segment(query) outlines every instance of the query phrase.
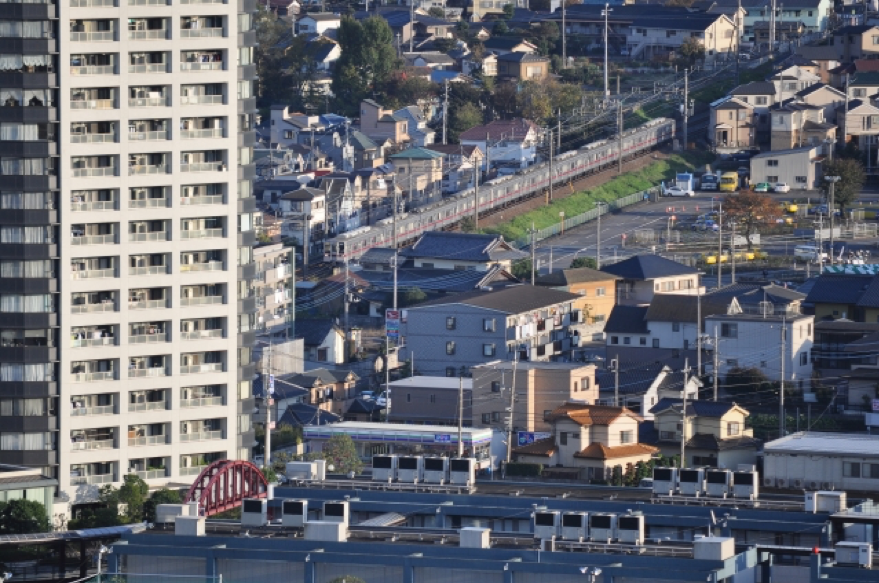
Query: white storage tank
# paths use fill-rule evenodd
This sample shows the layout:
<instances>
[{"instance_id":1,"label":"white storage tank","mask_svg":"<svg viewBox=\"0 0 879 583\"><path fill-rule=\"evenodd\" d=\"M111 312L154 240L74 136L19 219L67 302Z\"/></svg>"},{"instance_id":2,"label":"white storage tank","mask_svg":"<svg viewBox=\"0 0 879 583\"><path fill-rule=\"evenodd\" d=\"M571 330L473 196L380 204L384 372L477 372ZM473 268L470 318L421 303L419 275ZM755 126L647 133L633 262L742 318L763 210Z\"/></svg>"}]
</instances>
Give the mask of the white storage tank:
<instances>
[{"instance_id":1,"label":"white storage tank","mask_svg":"<svg viewBox=\"0 0 879 583\"><path fill-rule=\"evenodd\" d=\"M309 521L305 523L304 536L305 540L314 541L337 542L347 542L347 524L339 522L317 521Z\"/></svg>"},{"instance_id":2,"label":"white storage tank","mask_svg":"<svg viewBox=\"0 0 879 583\"><path fill-rule=\"evenodd\" d=\"M688 496L701 496L704 492L704 471L701 467L694 469L681 469L679 473L679 491L681 495Z\"/></svg>"},{"instance_id":3,"label":"white storage tank","mask_svg":"<svg viewBox=\"0 0 879 583\"><path fill-rule=\"evenodd\" d=\"M618 517L617 528L617 538L620 542L638 545L643 544L645 526L644 516L641 514L632 514L630 515L622 515Z\"/></svg>"},{"instance_id":4,"label":"white storage tank","mask_svg":"<svg viewBox=\"0 0 879 583\"><path fill-rule=\"evenodd\" d=\"M755 471L752 470L748 471L738 471L733 473L733 494L734 498L739 498L753 500L759 498L759 474Z\"/></svg>"},{"instance_id":5,"label":"white storage tank","mask_svg":"<svg viewBox=\"0 0 879 583\"><path fill-rule=\"evenodd\" d=\"M615 534L617 523L617 515L608 513L593 513L589 515L589 532L590 540L594 542L600 542L609 543L615 538Z\"/></svg>"},{"instance_id":6,"label":"white storage tank","mask_svg":"<svg viewBox=\"0 0 879 583\"><path fill-rule=\"evenodd\" d=\"M727 469L711 469L706 471L705 476L705 484L707 495L712 497L725 498L732 493L732 472Z\"/></svg>"},{"instance_id":7,"label":"white storage tank","mask_svg":"<svg viewBox=\"0 0 879 583\"><path fill-rule=\"evenodd\" d=\"M561 518L561 538L564 540L570 540L582 542L588 538L588 514L584 512L565 512Z\"/></svg>"},{"instance_id":8,"label":"white storage tank","mask_svg":"<svg viewBox=\"0 0 879 583\"><path fill-rule=\"evenodd\" d=\"M296 499L294 500L282 500L282 526L287 527L302 528L307 520L308 514L308 501L304 499Z\"/></svg>"},{"instance_id":9,"label":"white storage tank","mask_svg":"<svg viewBox=\"0 0 879 583\"><path fill-rule=\"evenodd\" d=\"M842 566L856 566L861 568L872 569L872 544L864 542L838 542L835 546L835 556L836 564Z\"/></svg>"},{"instance_id":10,"label":"white storage tank","mask_svg":"<svg viewBox=\"0 0 879 583\"><path fill-rule=\"evenodd\" d=\"M348 501L325 501L323 507L322 520L325 522L340 522L347 525L349 522L349 505Z\"/></svg>"},{"instance_id":11,"label":"white storage tank","mask_svg":"<svg viewBox=\"0 0 879 583\"><path fill-rule=\"evenodd\" d=\"M658 467L653 469L653 494L667 496L675 493L677 486L677 478L678 468L673 468Z\"/></svg>"},{"instance_id":12,"label":"white storage tank","mask_svg":"<svg viewBox=\"0 0 879 583\"><path fill-rule=\"evenodd\" d=\"M449 478L449 459L445 457L423 457L424 469L424 482L435 484L444 484L448 482Z\"/></svg>"},{"instance_id":13,"label":"white storage tank","mask_svg":"<svg viewBox=\"0 0 879 583\"><path fill-rule=\"evenodd\" d=\"M264 499L246 499L242 501L241 526L248 527L261 527L267 525L267 501Z\"/></svg>"},{"instance_id":14,"label":"white storage tank","mask_svg":"<svg viewBox=\"0 0 879 583\"><path fill-rule=\"evenodd\" d=\"M397 460L397 455L381 455L379 456L373 456L372 473L372 480L385 482L392 481L396 478Z\"/></svg>"},{"instance_id":15,"label":"white storage tank","mask_svg":"<svg viewBox=\"0 0 879 583\"><path fill-rule=\"evenodd\" d=\"M533 528L534 538L543 540L552 538L560 535L560 513L556 511L536 510L533 515Z\"/></svg>"},{"instance_id":16,"label":"white storage tank","mask_svg":"<svg viewBox=\"0 0 879 583\"><path fill-rule=\"evenodd\" d=\"M471 486L475 484L475 472L476 460L473 458L451 458L449 463L450 469L450 484L459 485Z\"/></svg>"},{"instance_id":17,"label":"white storage tank","mask_svg":"<svg viewBox=\"0 0 879 583\"><path fill-rule=\"evenodd\" d=\"M415 483L423 481L423 473L424 469L423 462L423 457L419 456L401 456L397 458L397 481L405 483Z\"/></svg>"}]
</instances>

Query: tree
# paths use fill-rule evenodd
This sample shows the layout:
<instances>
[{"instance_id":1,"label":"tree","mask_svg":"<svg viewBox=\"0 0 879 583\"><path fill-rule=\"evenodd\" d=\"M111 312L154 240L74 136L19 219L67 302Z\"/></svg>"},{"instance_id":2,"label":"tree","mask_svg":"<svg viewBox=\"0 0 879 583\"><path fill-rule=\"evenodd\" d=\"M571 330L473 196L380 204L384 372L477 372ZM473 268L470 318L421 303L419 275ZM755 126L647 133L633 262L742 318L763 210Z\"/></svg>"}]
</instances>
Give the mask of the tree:
<instances>
[{"instance_id":1,"label":"tree","mask_svg":"<svg viewBox=\"0 0 879 583\"><path fill-rule=\"evenodd\" d=\"M529 258L525 258L514 262L511 267L511 272L513 276L520 280L530 282L532 266L531 259Z\"/></svg>"},{"instance_id":2,"label":"tree","mask_svg":"<svg viewBox=\"0 0 879 583\"><path fill-rule=\"evenodd\" d=\"M391 109L397 109L414 104L423 99L429 99L438 95L440 90L439 86L419 75L415 75L403 70L392 73L381 86L380 91L385 106Z\"/></svg>"},{"instance_id":3,"label":"tree","mask_svg":"<svg viewBox=\"0 0 879 583\"><path fill-rule=\"evenodd\" d=\"M432 41L435 49L442 53L447 53L453 49L457 46L457 40L450 38L436 38ZM436 7L432 7L431 10L437 9L441 11L443 9Z\"/></svg>"},{"instance_id":4,"label":"tree","mask_svg":"<svg viewBox=\"0 0 879 583\"><path fill-rule=\"evenodd\" d=\"M159 504L182 504L184 496L182 490L174 490L167 488L162 488L155 491L144 504L143 509L143 519L148 522L154 522L156 517L156 509Z\"/></svg>"},{"instance_id":5,"label":"tree","mask_svg":"<svg viewBox=\"0 0 879 583\"><path fill-rule=\"evenodd\" d=\"M269 105L273 100L282 98L285 87L284 72L285 67L280 64L284 53L274 48L282 37L290 27L263 4L257 4L257 9L253 16L253 27L256 38L256 45L254 49L254 61L257 67L259 82L259 94L264 104Z\"/></svg>"},{"instance_id":6,"label":"tree","mask_svg":"<svg viewBox=\"0 0 879 583\"><path fill-rule=\"evenodd\" d=\"M723 210L729 219L734 220L737 226L737 230L745 236L748 249L752 249L751 234L755 233L756 226L766 219L771 219L779 214L779 206L767 195L747 190L743 190L735 194L728 195L723 202Z\"/></svg>"},{"instance_id":7,"label":"tree","mask_svg":"<svg viewBox=\"0 0 879 583\"><path fill-rule=\"evenodd\" d=\"M678 52L679 57L678 62L679 66L690 67L694 65L697 61L704 60L705 54L705 50L704 46L697 38L691 37L687 37L682 44Z\"/></svg>"},{"instance_id":8,"label":"tree","mask_svg":"<svg viewBox=\"0 0 879 583\"><path fill-rule=\"evenodd\" d=\"M498 20L495 24L493 28L493 35L504 35L509 33L509 28L505 20Z\"/></svg>"},{"instance_id":9,"label":"tree","mask_svg":"<svg viewBox=\"0 0 879 583\"><path fill-rule=\"evenodd\" d=\"M314 453L309 457L312 459L323 459L334 466L333 472L346 474L352 472L358 474L362 472L363 464L357 452L356 447L352 439L349 435L337 434L331 437L324 445L321 452Z\"/></svg>"},{"instance_id":10,"label":"tree","mask_svg":"<svg viewBox=\"0 0 879 583\"><path fill-rule=\"evenodd\" d=\"M593 269L597 269L597 264L595 259L591 257L576 257L572 262L570 266L571 269L587 267Z\"/></svg>"},{"instance_id":11,"label":"tree","mask_svg":"<svg viewBox=\"0 0 879 583\"><path fill-rule=\"evenodd\" d=\"M32 534L48 532L50 528L49 521L45 506L41 503L34 500L16 499L6 502L0 502L0 535L11 535Z\"/></svg>"},{"instance_id":12,"label":"tree","mask_svg":"<svg viewBox=\"0 0 879 583\"><path fill-rule=\"evenodd\" d=\"M278 477L273 467L269 466L261 467L260 470L263 476L268 483L278 483Z\"/></svg>"},{"instance_id":13,"label":"tree","mask_svg":"<svg viewBox=\"0 0 879 583\"><path fill-rule=\"evenodd\" d=\"M435 6L428 9L428 15L437 18L445 18L445 11L440 7Z\"/></svg>"},{"instance_id":14,"label":"tree","mask_svg":"<svg viewBox=\"0 0 879 583\"><path fill-rule=\"evenodd\" d=\"M398 61L393 43L393 34L386 20L375 15L360 22L346 15L342 19L337 35L342 54L334 69L332 83L337 108L342 112L352 114L358 112L361 100L367 96L369 91L385 82L391 72L398 68Z\"/></svg>"},{"instance_id":15,"label":"tree","mask_svg":"<svg viewBox=\"0 0 879 583\"><path fill-rule=\"evenodd\" d=\"M771 389L771 384L765 374L758 368L748 368L734 367L729 370L724 380L725 387L728 392L736 394L758 393L767 390Z\"/></svg>"},{"instance_id":16,"label":"tree","mask_svg":"<svg viewBox=\"0 0 879 583\"><path fill-rule=\"evenodd\" d=\"M466 216L460 221L459 225L460 231L466 233L470 233L475 231L475 223L472 217Z\"/></svg>"},{"instance_id":17,"label":"tree","mask_svg":"<svg viewBox=\"0 0 879 583\"><path fill-rule=\"evenodd\" d=\"M863 165L858 159L838 157L833 160L824 164L823 171L824 176L839 176L840 180L834 184L834 204L838 205L843 215L845 210L857 199L865 181L865 174ZM822 183L822 189L829 200L830 183L825 180Z\"/></svg>"},{"instance_id":18,"label":"tree","mask_svg":"<svg viewBox=\"0 0 879 583\"><path fill-rule=\"evenodd\" d=\"M483 119L481 110L475 105L471 103L466 103L450 111L449 122L447 129L450 142L458 142L460 134L472 128L482 124Z\"/></svg>"},{"instance_id":19,"label":"tree","mask_svg":"<svg viewBox=\"0 0 879 583\"><path fill-rule=\"evenodd\" d=\"M143 516L144 504L149 494L149 487L145 481L135 474L128 474L124 477L122 486L118 489L118 503L125 505L125 510L124 517L128 523L139 522L143 520Z\"/></svg>"},{"instance_id":20,"label":"tree","mask_svg":"<svg viewBox=\"0 0 879 583\"><path fill-rule=\"evenodd\" d=\"M515 9L514 4L510 3L503 6L503 17L506 21L512 19L515 13Z\"/></svg>"},{"instance_id":21,"label":"tree","mask_svg":"<svg viewBox=\"0 0 879 583\"><path fill-rule=\"evenodd\" d=\"M523 117L534 121L540 125L546 125L556 115L558 111L569 112L581 103L581 92L578 86L560 82L554 78L548 78L537 81L529 81L522 83L516 97Z\"/></svg>"},{"instance_id":22,"label":"tree","mask_svg":"<svg viewBox=\"0 0 879 583\"><path fill-rule=\"evenodd\" d=\"M427 294L417 287L406 289L402 297L402 305L406 307L414 305L424 301L427 299Z\"/></svg>"}]
</instances>

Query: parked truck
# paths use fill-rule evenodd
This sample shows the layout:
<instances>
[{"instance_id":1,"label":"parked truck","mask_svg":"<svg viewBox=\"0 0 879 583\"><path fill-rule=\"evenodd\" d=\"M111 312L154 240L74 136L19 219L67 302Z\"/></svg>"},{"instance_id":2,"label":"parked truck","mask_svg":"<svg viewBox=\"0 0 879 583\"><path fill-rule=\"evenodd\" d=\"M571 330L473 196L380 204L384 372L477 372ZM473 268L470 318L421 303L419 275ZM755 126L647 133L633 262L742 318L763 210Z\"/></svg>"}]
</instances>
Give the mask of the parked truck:
<instances>
[{"instance_id":1,"label":"parked truck","mask_svg":"<svg viewBox=\"0 0 879 583\"><path fill-rule=\"evenodd\" d=\"M684 191L690 192L695 190L695 179L693 173L677 173L676 175L675 186Z\"/></svg>"},{"instance_id":2,"label":"parked truck","mask_svg":"<svg viewBox=\"0 0 879 583\"><path fill-rule=\"evenodd\" d=\"M702 175L700 183L700 190L705 191L717 191L719 187L720 178L719 173L706 172L706 173Z\"/></svg>"}]
</instances>

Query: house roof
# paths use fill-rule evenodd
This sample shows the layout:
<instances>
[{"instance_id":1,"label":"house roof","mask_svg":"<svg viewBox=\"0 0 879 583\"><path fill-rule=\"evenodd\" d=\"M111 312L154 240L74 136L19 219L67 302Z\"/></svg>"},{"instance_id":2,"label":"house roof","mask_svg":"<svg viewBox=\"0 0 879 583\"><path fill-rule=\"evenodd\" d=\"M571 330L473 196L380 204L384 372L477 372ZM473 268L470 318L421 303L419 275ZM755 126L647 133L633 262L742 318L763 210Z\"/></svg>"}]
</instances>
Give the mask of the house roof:
<instances>
[{"instance_id":1,"label":"house roof","mask_svg":"<svg viewBox=\"0 0 879 583\"><path fill-rule=\"evenodd\" d=\"M555 409L548 415L548 421L552 422L564 419L572 421L582 426L607 425L622 417L628 417L639 421L643 420L640 416L626 407L617 407L598 405L590 405L583 402L568 401Z\"/></svg>"},{"instance_id":2,"label":"house roof","mask_svg":"<svg viewBox=\"0 0 879 583\"><path fill-rule=\"evenodd\" d=\"M295 325L296 338L304 338L304 346L320 346L333 329L340 334L342 333L341 329L332 321L327 319L303 320L297 319Z\"/></svg>"},{"instance_id":3,"label":"house roof","mask_svg":"<svg viewBox=\"0 0 879 583\"><path fill-rule=\"evenodd\" d=\"M751 82L746 84L740 85L732 90L729 94L734 96L741 95L775 95L777 91L774 84L767 81L761 82Z\"/></svg>"},{"instance_id":4,"label":"house roof","mask_svg":"<svg viewBox=\"0 0 879 583\"><path fill-rule=\"evenodd\" d=\"M659 322L685 322L696 323L700 308L700 297L695 295L655 294L652 299L644 319L648 322L654 321ZM701 297L701 316L703 321L708 315L723 314L727 312L729 302L722 298L713 297L709 294Z\"/></svg>"},{"instance_id":5,"label":"house roof","mask_svg":"<svg viewBox=\"0 0 879 583\"><path fill-rule=\"evenodd\" d=\"M513 454L536 456L550 457L556 452L557 448L553 437L549 437L541 440L537 440L527 445L514 448Z\"/></svg>"},{"instance_id":6,"label":"house roof","mask_svg":"<svg viewBox=\"0 0 879 583\"><path fill-rule=\"evenodd\" d=\"M549 62L549 59L535 54L518 52L511 52L497 57L497 61L514 62L518 63L527 62Z\"/></svg>"},{"instance_id":7,"label":"house roof","mask_svg":"<svg viewBox=\"0 0 879 583\"><path fill-rule=\"evenodd\" d=\"M692 415L702 417L721 417L739 406L732 402L727 402L703 400L687 400L687 415ZM650 413L657 414L676 407L679 412L682 403L681 399L667 397L662 399L650 409Z\"/></svg>"},{"instance_id":8,"label":"house roof","mask_svg":"<svg viewBox=\"0 0 879 583\"><path fill-rule=\"evenodd\" d=\"M761 441L749 436L742 436L722 439L718 439L714 434L696 433L687 441L686 448L693 449L713 451L727 451L737 449L756 449L761 443Z\"/></svg>"},{"instance_id":9,"label":"house roof","mask_svg":"<svg viewBox=\"0 0 879 583\"><path fill-rule=\"evenodd\" d=\"M360 379L353 371L347 370L335 370L324 368L318 368L301 373L281 376L280 379L286 382L301 386L307 388L313 388L345 382L350 378L350 383ZM297 321L297 330L298 328L301 321Z\"/></svg>"},{"instance_id":10,"label":"house roof","mask_svg":"<svg viewBox=\"0 0 879 583\"><path fill-rule=\"evenodd\" d=\"M337 43L330 41L323 41L321 42L313 42L308 44L306 48L306 54L315 61L321 62L325 61L338 46Z\"/></svg>"},{"instance_id":11,"label":"house roof","mask_svg":"<svg viewBox=\"0 0 879 583\"><path fill-rule=\"evenodd\" d=\"M619 372L619 393L624 395L645 393L655 381L657 376L663 371L666 365L657 362L628 366ZM601 391L611 390L615 389L616 375L611 369L597 369L595 373L595 381Z\"/></svg>"},{"instance_id":12,"label":"house roof","mask_svg":"<svg viewBox=\"0 0 879 583\"><path fill-rule=\"evenodd\" d=\"M805 301L809 303L857 304L876 276L862 275L852 275L822 274L816 281L806 297Z\"/></svg>"},{"instance_id":13,"label":"house roof","mask_svg":"<svg viewBox=\"0 0 879 583\"><path fill-rule=\"evenodd\" d=\"M581 451L574 454L574 458L599 459L604 460L655 454L659 452L658 448L650 445L639 443L635 443L610 447L598 442L593 442Z\"/></svg>"},{"instance_id":14,"label":"house roof","mask_svg":"<svg viewBox=\"0 0 879 583\"><path fill-rule=\"evenodd\" d=\"M567 302L571 302L581 296L560 291L527 285L515 285L496 291L484 292L479 290L434 300L409 308L410 312L418 309L442 305L455 304L463 304L497 311L508 314L519 314L536 310Z\"/></svg>"},{"instance_id":15,"label":"house roof","mask_svg":"<svg viewBox=\"0 0 879 583\"><path fill-rule=\"evenodd\" d=\"M781 150L762 152L752 157L752 159L771 158L775 158L787 155L809 152L815 149L815 146L806 146L785 150Z\"/></svg>"},{"instance_id":16,"label":"house roof","mask_svg":"<svg viewBox=\"0 0 879 583\"><path fill-rule=\"evenodd\" d=\"M611 281L620 279L618 276L605 272L586 267L581 268L573 268L557 270L550 274L543 275L535 280L535 285L548 286L565 286L580 283Z\"/></svg>"},{"instance_id":17,"label":"house roof","mask_svg":"<svg viewBox=\"0 0 879 583\"><path fill-rule=\"evenodd\" d=\"M378 147L376 143L365 134L357 130L352 130L349 135L349 140L352 146L353 145L355 150L374 150Z\"/></svg>"},{"instance_id":18,"label":"house roof","mask_svg":"<svg viewBox=\"0 0 879 583\"><path fill-rule=\"evenodd\" d=\"M389 158L393 160L404 159L408 159L429 160L443 157L442 154L423 147L412 147L392 155Z\"/></svg>"},{"instance_id":19,"label":"house roof","mask_svg":"<svg viewBox=\"0 0 879 583\"><path fill-rule=\"evenodd\" d=\"M472 157L476 151L479 151L481 156L481 151L478 146L474 145L442 144L432 144L427 148L433 151L438 152L446 156L459 156L463 155L466 159Z\"/></svg>"},{"instance_id":20,"label":"house roof","mask_svg":"<svg viewBox=\"0 0 879 583\"><path fill-rule=\"evenodd\" d=\"M307 13L302 15L299 20L302 20L306 18L310 18L317 22L320 21L340 21L342 17L338 14L330 13Z\"/></svg>"},{"instance_id":21,"label":"house roof","mask_svg":"<svg viewBox=\"0 0 879 583\"><path fill-rule=\"evenodd\" d=\"M366 400L368 399L357 398L352 402L347 411L347 414L364 414L371 415L378 411L382 411L386 408L378 404L376 400L372 399Z\"/></svg>"},{"instance_id":22,"label":"house roof","mask_svg":"<svg viewBox=\"0 0 879 583\"><path fill-rule=\"evenodd\" d=\"M645 334L649 332L645 319L646 314L648 310L648 306L633 306L615 305L610 314L605 325L605 333L622 333Z\"/></svg>"},{"instance_id":23,"label":"house roof","mask_svg":"<svg viewBox=\"0 0 879 583\"><path fill-rule=\"evenodd\" d=\"M295 427L299 426L314 425L325 425L339 422L343 419L339 416L305 403L297 403L289 406L278 421L278 425L285 424Z\"/></svg>"},{"instance_id":24,"label":"house roof","mask_svg":"<svg viewBox=\"0 0 879 583\"><path fill-rule=\"evenodd\" d=\"M499 266L492 266L488 271L468 270L451 272L447 269L415 268L409 267L397 268L397 287L401 289L417 288L424 291L461 293L481 289L486 286L520 285L519 280ZM383 271L361 270L358 275L370 285L370 293L360 295L376 301L387 302L387 295L394 287L392 270Z\"/></svg>"},{"instance_id":25,"label":"house roof","mask_svg":"<svg viewBox=\"0 0 879 583\"><path fill-rule=\"evenodd\" d=\"M794 94L799 97L806 97L818 91L823 90L828 90L837 94L841 98L839 99L844 99L845 95L844 93L830 86L820 83L816 83ZM879 61L874 61L878 63Z\"/></svg>"},{"instance_id":26,"label":"house roof","mask_svg":"<svg viewBox=\"0 0 879 583\"><path fill-rule=\"evenodd\" d=\"M797 48L797 53L811 60L817 60L821 61L830 60L839 60L838 47L830 45L804 45Z\"/></svg>"},{"instance_id":27,"label":"house roof","mask_svg":"<svg viewBox=\"0 0 879 583\"><path fill-rule=\"evenodd\" d=\"M521 38L492 36L483 43L486 50L498 50L513 51L517 46L524 45L532 50L536 50L536 47L526 40Z\"/></svg>"},{"instance_id":28,"label":"house roof","mask_svg":"<svg viewBox=\"0 0 879 583\"><path fill-rule=\"evenodd\" d=\"M872 435L820 432L797 432L765 444L764 451L769 452L791 452L816 455L815 454L827 455L835 457L845 455L855 457L876 457L879 453L879 435Z\"/></svg>"},{"instance_id":29,"label":"house roof","mask_svg":"<svg viewBox=\"0 0 879 583\"><path fill-rule=\"evenodd\" d=\"M496 120L484 125L472 128L462 133L459 137L460 141L485 141L486 137L497 139L502 138L509 141L524 140L530 132L539 133L539 127L531 121L520 118L515 118L511 120Z\"/></svg>"},{"instance_id":30,"label":"house roof","mask_svg":"<svg viewBox=\"0 0 879 583\"><path fill-rule=\"evenodd\" d=\"M303 187L282 194L279 198L283 200L300 201L309 201L313 200L317 197L325 196L325 191L309 187Z\"/></svg>"},{"instance_id":31,"label":"house roof","mask_svg":"<svg viewBox=\"0 0 879 583\"><path fill-rule=\"evenodd\" d=\"M525 257L526 253L515 250L500 235L490 234L460 233L436 231L427 231L421 235L413 245L402 250L399 255L408 258L424 258L480 262L490 262Z\"/></svg>"},{"instance_id":32,"label":"house roof","mask_svg":"<svg viewBox=\"0 0 879 583\"><path fill-rule=\"evenodd\" d=\"M868 31L876 28L876 25L847 25L849 26L844 26L833 32L834 36L841 36L848 35L861 34Z\"/></svg>"},{"instance_id":33,"label":"house roof","mask_svg":"<svg viewBox=\"0 0 879 583\"><path fill-rule=\"evenodd\" d=\"M396 255L396 251L394 249L373 247L369 249L360 257L359 261L361 265L368 264L377 264L390 266L392 263L392 258Z\"/></svg>"},{"instance_id":34,"label":"house roof","mask_svg":"<svg viewBox=\"0 0 879 583\"><path fill-rule=\"evenodd\" d=\"M604 266L602 271L619 276L620 278L634 280L645 280L682 275L699 274L699 270L659 256L650 254L637 255L617 263Z\"/></svg>"},{"instance_id":35,"label":"house roof","mask_svg":"<svg viewBox=\"0 0 879 583\"><path fill-rule=\"evenodd\" d=\"M875 87L879 86L879 71L866 71L857 73L849 80L849 87Z\"/></svg>"}]
</instances>

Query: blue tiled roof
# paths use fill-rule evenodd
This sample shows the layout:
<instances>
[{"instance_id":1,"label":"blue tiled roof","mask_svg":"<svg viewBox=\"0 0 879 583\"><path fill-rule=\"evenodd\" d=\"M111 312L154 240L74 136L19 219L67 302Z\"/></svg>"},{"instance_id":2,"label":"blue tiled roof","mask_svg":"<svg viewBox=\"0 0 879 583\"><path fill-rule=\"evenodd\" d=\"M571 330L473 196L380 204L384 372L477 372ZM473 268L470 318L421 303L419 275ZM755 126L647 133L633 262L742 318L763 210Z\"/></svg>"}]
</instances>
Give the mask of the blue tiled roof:
<instances>
[{"instance_id":1,"label":"blue tiled roof","mask_svg":"<svg viewBox=\"0 0 879 583\"><path fill-rule=\"evenodd\" d=\"M687 415L693 415L703 417L721 417L735 407L735 403L701 400L687 401ZM671 408L681 406L682 400L671 398L663 398L654 406L650 410L651 413L656 414Z\"/></svg>"},{"instance_id":2,"label":"blue tiled roof","mask_svg":"<svg viewBox=\"0 0 879 583\"><path fill-rule=\"evenodd\" d=\"M401 256L407 258L433 258L453 260L487 262L500 259L524 257L525 253L518 252L508 249L500 235L444 232L436 231L430 231L424 233L414 245L400 252ZM436 152L437 157L442 155Z\"/></svg>"},{"instance_id":3,"label":"blue tiled roof","mask_svg":"<svg viewBox=\"0 0 879 583\"><path fill-rule=\"evenodd\" d=\"M646 254L634 256L628 259L603 267L602 271L617 275L625 279L644 280L681 275L689 275L699 273L697 269L682 264L656 255Z\"/></svg>"}]
</instances>

